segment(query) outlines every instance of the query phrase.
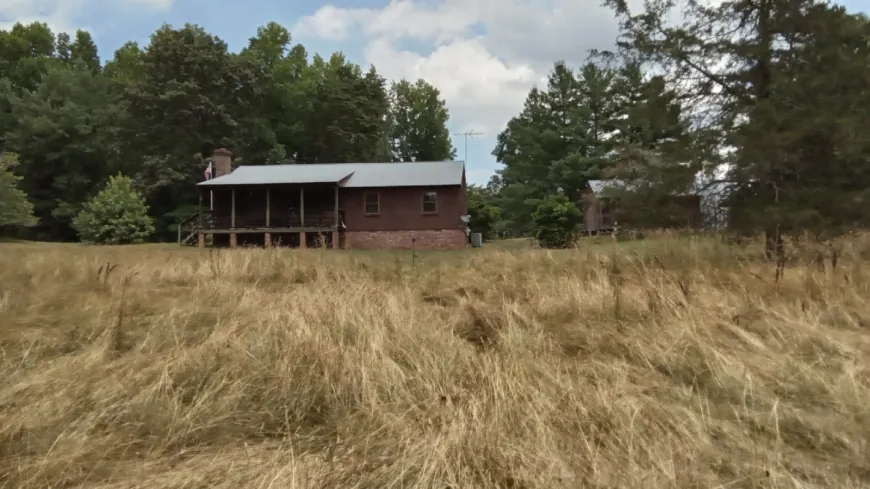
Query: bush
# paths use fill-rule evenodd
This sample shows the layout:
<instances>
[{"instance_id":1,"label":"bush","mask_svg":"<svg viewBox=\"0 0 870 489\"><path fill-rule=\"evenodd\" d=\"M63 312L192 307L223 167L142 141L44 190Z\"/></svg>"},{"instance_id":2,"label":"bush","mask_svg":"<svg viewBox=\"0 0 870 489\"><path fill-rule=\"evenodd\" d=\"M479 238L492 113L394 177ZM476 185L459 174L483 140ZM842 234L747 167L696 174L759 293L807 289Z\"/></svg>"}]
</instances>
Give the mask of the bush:
<instances>
[{"instance_id":1,"label":"bush","mask_svg":"<svg viewBox=\"0 0 870 489\"><path fill-rule=\"evenodd\" d=\"M147 215L148 209L143 198L133 187L131 179L120 174L111 178L105 188L87 203L73 221L73 227L78 233L82 241L97 244L124 244L141 243L154 232L153 219Z\"/></svg>"},{"instance_id":2,"label":"bush","mask_svg":"<svg viewBox=\"0 0 870 489\"><path fill-rule=\"evenodd\" d=\"M482 188L474 185L468 185L468 198L467 203L468 213L471 217L469 225L472 232L479 232L483 234L483 238L488 241L493 239L495 234L495 226L499 220L500 216L499 208L493 204L493 198L490 192L486 188Z\"/></svg>"},{"instance_id":3,"label":"bush","mask_svg":"<svg viewBox=\"0 0 870 489\"><path fill-rule=\"evenodd\" d=\"M541 247L548 248L564 248L570 246L575 238L575 229L582 219L582 214L576 205L563 195L554 195L546 198L538 204L532 216L536 232L536 237Z\"/></svg>"}]
</instances>

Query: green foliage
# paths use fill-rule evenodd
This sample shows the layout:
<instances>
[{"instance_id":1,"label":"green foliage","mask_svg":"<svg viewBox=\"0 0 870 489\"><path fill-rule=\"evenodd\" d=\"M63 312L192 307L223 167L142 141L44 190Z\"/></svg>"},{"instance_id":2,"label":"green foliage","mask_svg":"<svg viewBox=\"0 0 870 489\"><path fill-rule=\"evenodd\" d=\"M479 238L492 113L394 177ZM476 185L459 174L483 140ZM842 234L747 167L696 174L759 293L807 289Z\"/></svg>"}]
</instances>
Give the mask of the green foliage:
<instances>
[{"instance_id":1,"label":"green foliage","mask_svg":"<svg viewBox=\"0 0 870 489\"><path fill-rule=\"evenodd\" d=\"M47 24L34 22L28 25L16 24L8 31L0 31L0 149L15 149L6 143L6 134L15 127L15 119L11 114L11 97L37 88L44 74L53 60L54 42L53 35Z\"/></svg>"},{"instance_id":2,"label":"green foliage","mask_svg":"<svg viewBox=\"0 0 870 489\"><path fill-rule=\"evenodd\" d=\"M390 106L386 89L386 81L372 68L364 74L359 66L348 63L342 54L335 53L327 63L316 56L307 74L313 78L312 111L306 130L310 133L311 148L303 161L312 162L366 162L391 160L387 124Z\"/></svg>"},{"instance_id":3,"label":"green foliage","mask_svg":"<svg viewBox=\"0 0 870 489\"><path fill-rule=\"evenodd\" d=\"M27 90L34 90L38 86L45 71L52 62L55 49L54 42L54 35L46 23L33 22L27 25L17 23L8 31L0 31L0 74L10 82L15 93L20 93Z\"/></svg>"},{"instance_id":4,"label":"green foliage","mask_svg":"<svg viewBox=\"0 0 870 489\"><path fill-rule=\"evenodd\" d=\"M119 174L110 178L105 188L85 204L72 223L84 242L115 245L121 244L142 243L154 232L153 219L148 216L148 208L142 196L134 189L132 180L128 177Z\"/></svg>"},{"instance_id":5,"label":"green foliage","mask_svg":"<svg viewBox=\"0 0 870 489\"><path fill-rule=\"evenodd\" d=\"M421 79L413 83L403 80L392 85L390 91L391 106L390 111L391 128L390 133L393 151L393 159L397 161L442 161L455 159L456 153L447 126L449 115L445 101L441 99L438 89Z\"/></svg>"},{"instance_id":6,"label":"green foliage","mask_svg":"<svg viewBox=\"0 0 870 489\"><path fill-rule=\"evenodd\" d=\"M143 51L136 42L127 42L120 48L115 51L114 56L105 66L103 72L109 79L116 83L116 87L121 89L127 84L144 77L144 68Z\"/></svg>"},{"instance_id":7,"label":"green foliage","mask_svg":"<svg viewBox=\"0 0 870 489\"><path fill-rule=\"evenodd\" d=\"M625 0L607 0L620 19L622 52L658 69L680 99L692 101L693 135L681 163L702 166L710 176L728 166L724 181L733 189L726 201L732 229L751 234L763 229L768 236L768 254L781 247L783 234L829 236L870 224L870 218L864 210L870 186L870 142L864 129L870 122L870 51L866 41L870 26L866 17L848 13L842 6L816 0L771 0L763 2L726 1L710 6L689 0L645 2L643 12L631 12ZM684 20L678 24L668 24L674 13ZM668 166L678 168L673 160Z\"/></svg>"},{"instance_id":8,"label":"green foliage","mask_svg":"<svg viewBox=\"0 0 870 489\"><path fill-rule=\"evenodd\" d=\"M563 195L550 195L538 203L532 215L532 220L535 227L535 235L542 247L549 248L565 248L570 246L576 238L576 229L582 220L582 214L578 207L567 197Z\"/></svg>"},{"instance_id":9,"label":"green foliage","mask_svg":"<svg viewBox=\"0 0 870 489\"><path fill-rule=\"evenodd\" d=\"M391 91L375 68L364 70L338 53L310 56L303 45L294 42L288 29L273 21L260 28L239 53L230 52L225 41L196 25L162 26L142 46L132 41L121 46L102 68L96 45L88 32L53 33L45 23L17 24L0 34L0 150L15 151L19 157L20 187L33 203L39 224L27 232L32 239L71 240L77 236L71 222L101 183L119 172L131 177L146 200L159 239L172 239L179 214L199 201L195 184L202 179L205 162L219 145L232 149L236 163L259 164L294 162L365 162L415 159L450 160L455 155L446 126L449 115L437 89L423 81L396 84Z\"/></svg>"},{"instance_id":10,"label":"green foliage","mask_svg":"<svg viewBox=\"0 0 870 489\"><path fill-rule=\"evenodd\" d=\"M693 190L699 172L730 189L725 202L731 228L748 234L763 230L778 241L783 233L829 237L870 224L865 208L870 199L870 142L865 128L870 124L870 21L835 5L815 0L723 1L712 7L689 0L650 0L640 12L631 12L625 0L606 0L620 20L619 51L576 67L555 63L545 85L531 89L523 107L498 136L493 154L502 166L486 189L470 186L468 202L472 228L488 235L529 236L541 230L532 217L558 200L580 206L589 179L617 179L628 185L615 193L621 213L635 218L632 228L683 225L685 219L673 196ZM260 28L240 52L230 52L225 41L195 25L160 27L143 46L130 42L118 49L104 66L89 32L55 33L44 23L16 24L0 34L0 149L19 155L12 188L26 192L38 224L26 230L30 237L57 240L75 239L72 221L100 184L119 172L129 176L142 191L159 240L174 237L173 225L199 198L196 188L207 160L218 146L230 147L239 163L447 160L457 157L447 127L449 112L438 90L424 80L389 83L372 67L366 71L340 54L310 55L281 24L272 22ZM685 22L669 24L675 10Z\"/></svg>"},{"instance_id":11,"label":"green foliage","mask_svg":"<svg viewBox=\"0 0 870 489\"><path fill-rule=\"evenodd\" d=\"M40 222L35 231L40 236L71 239L75 236L70 224L80 207L109 176L117 171L119 143L115 137L114 125L117 113L106 80L80 60L68 65L55 64L44 73L43 80L37 88L12 98L12 113L17 126L6 134L7 142L18 154L21 163L17 171L22 177L21 187L35 203L35 210Z\"/></svg>"},{"instance_id":12,"label":"green foliage","mask_svg":"<svg viewBox=\"0 0 870 489\"><path fill-rule=\"evenodd\" d=\"M500 210L490 189L481 187L474 185L468 185L467 189L468 201L468 213L470 216L469 226L472 232L479 232L483 234L484 239L492 240L495 236L496 226L500 218Z\"/></svg>"},{"instance_id":13,"label":"green foliage","mask_svg":"<svg viewBox=\"0 0 870 489\"><path fill-rule=\"evenodd\" d=\"M533 88L528 95L522 113L511 120L499 136L494 155L505 168L499 172L501 188L500 199L507 226L527 235L533 231L530 217L538 201L556 193L562 193L579 204L588 180L612 177L616 173L629 173L619 168L629 166L624 155L634 147L658 153L674 153L667 145L678 147L683 128L679 106L663 87L660 79L644 77L638 63L630 62L617 69L589 62L576 72L563 63L556 63L549 77L546 89ZM634 171L636 178L641 178L640 172Z\"/></svg>"},{"instance_id":14,"label":"green foliage","mask_svg":"<svg viewBox=\"0 0 870 489\"><path fill-rule=\"evenodd\" d=\"M13 174L12 170L17 164L17 156L10 153L0 154L0 226L28 226L36 223L36 219L33 213L33 206L23 191L17 187L21 177Z\"/></svg>"}]
</instances>

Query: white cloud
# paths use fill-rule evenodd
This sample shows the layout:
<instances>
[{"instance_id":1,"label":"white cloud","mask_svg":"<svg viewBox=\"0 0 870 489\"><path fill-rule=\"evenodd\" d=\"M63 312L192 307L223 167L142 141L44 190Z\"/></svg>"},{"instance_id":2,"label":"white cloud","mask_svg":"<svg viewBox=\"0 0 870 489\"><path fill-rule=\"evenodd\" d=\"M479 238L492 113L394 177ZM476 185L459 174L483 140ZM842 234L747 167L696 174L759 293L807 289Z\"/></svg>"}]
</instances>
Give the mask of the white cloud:
<instances>
[{"instance_id":1,"label":"white cloud","mask_svg":"<svg viewBox=\"0 0 870 489\"><path fill-rule=\"evenodd\" d=\"M141 6L157 10L163 11L167 10L174 4L174 0L124 0L119 3L135 6Z\"/></svg>"},{"instance_id":2,"label":"white cloud","mask_svg":"<svg viewBox=\"0 0 870 489\"><path fill-rule=\"evenodd\" d=\"M36 1L28 0L0 0L0 30L7 30L18 22L26 24L35 21L46 22L54 31L67 30L73 30L69 21L76 9L81 8L81 0Z\"/></svg>"},{"instance_id":3,"label":"white cloud","mask_svg":"<svg viewBox=\"0 0 870 489\"><path fill-rule=\"evenodd\" d=\"M98 3L105 3L111 1L111 6L131 6L144 7L156 10L166 10L173 5L174 0L31 0L0 0L0 30L7 30L17 23L27 24L36 21L47 23L54 32L73 32L77 29L83 29L90 30L86 24L79 22L84 11L103 7Z\"/></svg>"},{"instance_id":4,"label":"white cloud","mask_svg":"<svg viewBox=\"0 0 870 489\"><path fill-rule=\"evenodd\" d=\"M300 21L293 29L294 35L302 38L314 36L334 40L347 40L361 35L364 39L366 61L375 65L386 78L423 78L439 88L448 103L455 128L460 130L475 129L492 136L501 130L508 119L518 113L529 89L543 80L555 61L564 60L577 65L587 58L590 49L606 49L612 46L618 30L612 12L600 6L600 0L443 0L439 2L428 0L393 0L382 9L346 9L327 5ZM422 54L402 47L405 41L425 42L434 46L431 52Z\"/></svg>"},{"instance_id":5,"label":"white cloud","mask_svg":"<svg viewBox=\"0 0 870 489\"><path fill-rule=\"evenodd\" d=\"M344 40L349 36L352 29L360 17L362 10L353 11L335 7L331 5L327 5L317 10L313 15L305 17L299 21L292 31L294 36L311 36L334 40Z\"/></svg>"},{"instance_id":6,"label":"white cloud","mask_svg":"<svg viewBox=\"0 0 870 489\"><path fill-rule=\"evenodd\" d=\"M539 81L539 75L526 63L508 64L498 59L489 52L481 38L458 39L438 47L427 57L410 51L397 49L390 41L380 38L371 42L365 50L366 59L378 68L383 75L390 79L425 79L437 87L447 101L460 131L475 129L491 135L500 130L500 125L514 115L521 106L530 86Z\"/></svg>"}]
</instances>

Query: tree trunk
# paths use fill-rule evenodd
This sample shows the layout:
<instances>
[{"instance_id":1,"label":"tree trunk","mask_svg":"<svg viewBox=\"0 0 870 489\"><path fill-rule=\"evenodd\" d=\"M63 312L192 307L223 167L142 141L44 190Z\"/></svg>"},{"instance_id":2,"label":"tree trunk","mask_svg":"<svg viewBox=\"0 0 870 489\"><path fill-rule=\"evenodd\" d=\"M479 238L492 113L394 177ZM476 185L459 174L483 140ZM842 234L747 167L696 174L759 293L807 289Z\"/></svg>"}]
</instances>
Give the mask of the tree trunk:
<instances>
[{"instance_id":1,"label":"tree trunk","mask_svg":"<svg viewBox=\"0 0 870 489\"><path fill-rule=\"evenodd\" d=\"M772 6L770 0L762 0L759 5L757 26L759 39L759 56L756 63L755 84L756 107L770 97L771 81L772 48L773 40L770 23ZM784 248L779 222L766 222L765 227L765 256L771 260L776 260L782 257L784 253ZM766 204L772 204L776 206L779 202L778 173L777 168L780 162L773 161L763 163L765 169L763 179L765 187L763 195L768 196ZM764 154L769 158L773 156L766 150Z\"/></svg>"},{"instance_id":2,"label":"tree trunk","mask_svg":"<svg viewBox=\"0 0 870 489\"><path fill-rule=\"evenodd\" d=\"M784 243L778 225L770 225L765 228L765 255L768 260L776 260L781 259L784 255Z\"/></svg>"}]
</instances>

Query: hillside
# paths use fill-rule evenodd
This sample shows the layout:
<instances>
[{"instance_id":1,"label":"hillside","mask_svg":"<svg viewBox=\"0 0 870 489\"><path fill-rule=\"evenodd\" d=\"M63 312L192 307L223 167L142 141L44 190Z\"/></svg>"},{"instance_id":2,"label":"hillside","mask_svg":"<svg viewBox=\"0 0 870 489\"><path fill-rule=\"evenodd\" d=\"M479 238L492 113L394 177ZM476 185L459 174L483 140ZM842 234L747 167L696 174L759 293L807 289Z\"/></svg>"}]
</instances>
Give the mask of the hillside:
<instances>
[{"instance_id":1,"label":"hillside","mask_svg":"<svg viewBox=\"0 0 870 489\"><path fill-rule=\"evenodd\" d=\"M338 252L238 251L213 254L146 247L101 248L72 245L0 244L0 471L0 487L162 488L497 488L856 488L870 485L870 333L870 270L865 266L870 238L849 241L835 269L820 270L806 257L788 267L777 285L773 267L756 259L752 251L709 242L669 241L650 248L593 247L571 252L477 250L440 264L433 255L413 269L408 257Z\"/></svg>"}]
</instances>

